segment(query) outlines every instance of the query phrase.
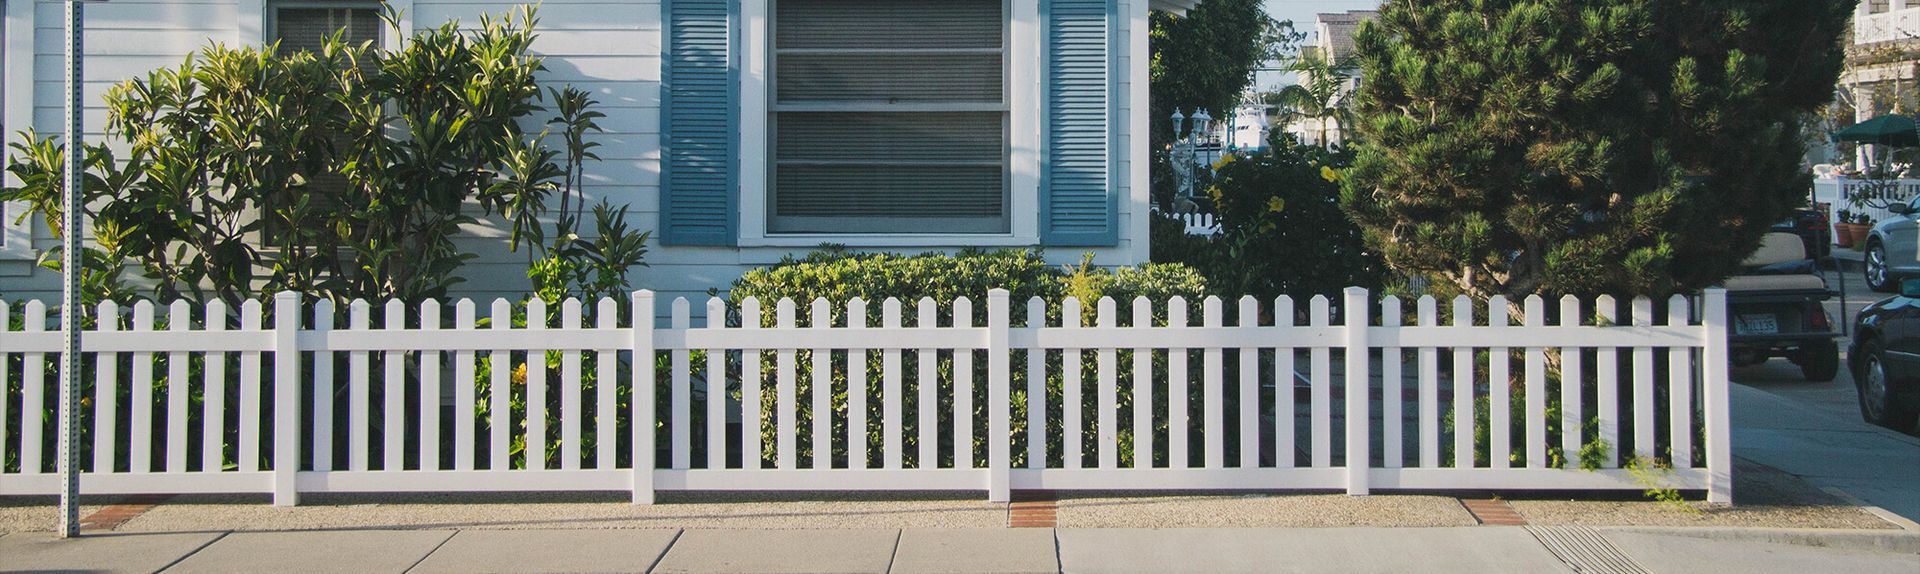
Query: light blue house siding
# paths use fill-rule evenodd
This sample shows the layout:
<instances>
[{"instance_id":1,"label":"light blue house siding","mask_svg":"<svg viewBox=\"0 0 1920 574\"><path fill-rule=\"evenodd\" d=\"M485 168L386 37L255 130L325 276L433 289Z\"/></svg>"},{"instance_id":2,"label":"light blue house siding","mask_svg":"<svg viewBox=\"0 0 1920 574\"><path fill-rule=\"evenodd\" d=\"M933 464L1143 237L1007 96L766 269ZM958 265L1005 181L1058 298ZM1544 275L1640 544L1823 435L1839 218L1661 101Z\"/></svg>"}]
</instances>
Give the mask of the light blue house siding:
<instances>
[{"instance_id":1,"label":"light blue house siding","mask_svg":"<svg viewBox=\"0 0 1920 574\"><path fill-rule=\"evenodd\" d=\"M1041 248L1062 264L1091 251L1102 265L1136 264L1147 261L1146 26L1149 9L1183 9L1186 3L1166 0L1004 0L1005 88L1004 224L991 232L908 231L844 233L781 233L770 228L770 140L773 106L771 20L776 0L545 0L540 7L540 37L533 48L547 58L546 82L587 88L600 101L607 133L598 136L602 160L587 167L587 194L632 206L633 225L654 231L657 244L633 282L671 296L704 294L710 288L723 288L744 271L830 242L860 249L913 252L980 247ZM114 83L172 64L209 42L262 46L267 40L274 0L116 0L87 7L86 124L97 138L105 120L99 97ZM8 142L24 127L54 130L61 124L61 3L6 0L0 91ZM56 243L40 221L14 222L20 206L10 206L0 241L0 298L53 298L58 276L34 268L32 257ZM484 221L468 228L460 246L479 256L465 268L460 296L518 296L526 290L525 255L507 252L502 226ZM404 13L402 27L411 30L508 11L513 2L402 0L389 2ZM355 5L351 2L303 1L299 5ZM402 35L388 31L381 41L396 45Z\"/></svg>"}]
</instances>

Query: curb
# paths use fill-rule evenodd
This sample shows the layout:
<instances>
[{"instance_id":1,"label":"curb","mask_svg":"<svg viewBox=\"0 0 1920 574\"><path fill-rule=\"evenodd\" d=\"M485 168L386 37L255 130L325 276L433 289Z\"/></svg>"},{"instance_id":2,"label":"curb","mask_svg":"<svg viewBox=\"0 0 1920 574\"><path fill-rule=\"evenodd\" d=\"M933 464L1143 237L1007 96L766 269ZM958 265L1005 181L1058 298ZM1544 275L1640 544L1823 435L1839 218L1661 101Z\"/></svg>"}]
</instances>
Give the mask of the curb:
<instances>
[{"instance_id":1,"label":"curb","mask_svg":"<svg viewBox=\"0 0 1920 574\"><path fill-rule=\"evenodd\" d=\"M1815 529L1807 528L1680 527L1644 527L1615 526L1596 528L1605 532L1620 532L1685 537L1723 541L1757 542L1879 552L1920 555L1920 533L1901 530Z\"/></svg>"}]
</instances>

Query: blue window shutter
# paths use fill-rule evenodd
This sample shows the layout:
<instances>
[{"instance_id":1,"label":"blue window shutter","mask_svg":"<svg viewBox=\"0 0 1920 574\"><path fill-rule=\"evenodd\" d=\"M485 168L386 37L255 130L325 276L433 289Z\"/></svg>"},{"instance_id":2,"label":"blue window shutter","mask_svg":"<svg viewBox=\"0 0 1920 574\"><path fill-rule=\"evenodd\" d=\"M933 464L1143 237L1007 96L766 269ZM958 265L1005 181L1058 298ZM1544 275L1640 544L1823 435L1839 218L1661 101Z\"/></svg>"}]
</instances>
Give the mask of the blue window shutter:
<instances>
[{"instance_id":1,"label":"blue window shutter","mask_svg":"<svg viewBox=\"0 0 1920 574\"><path fill-rule=\"evenodd\" d=\"M738 145L735 16L734 0L666 0L662 7L667 19L666 44L662 83L661 238L666 245L732 246L737 243L738 204L735 159Z\"/></svg>"},{"instance_id":2,"label":"blue window shutter","mask_svg":"<svg viewBox=\"0 0 1920 574\"><path fill-rule=\"evenodd\" d=\"M1046 123L1041 190L1043 244L1053 246L1110 246L1118 244L1117 200L1113 170L1113 65L1111 51L1113 0L1050 0L1046 36Z\"/></svg>"}]
</instances>

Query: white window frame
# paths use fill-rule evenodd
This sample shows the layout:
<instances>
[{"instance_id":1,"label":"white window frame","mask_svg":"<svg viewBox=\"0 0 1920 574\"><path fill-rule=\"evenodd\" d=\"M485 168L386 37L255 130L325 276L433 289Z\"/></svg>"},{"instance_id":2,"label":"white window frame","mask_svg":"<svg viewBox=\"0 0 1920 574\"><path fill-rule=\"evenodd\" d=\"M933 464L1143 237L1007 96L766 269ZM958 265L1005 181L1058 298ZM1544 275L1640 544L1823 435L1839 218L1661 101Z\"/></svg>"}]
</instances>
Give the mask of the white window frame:
<instances>
[{"instance_id":1,"label":"white window frame","mask_svg":"<svg viewBox=\"0 0 1920 574\"><path fill-rule=\"evenodd\" d=\"M1007 46L1003 64L1007 69L1007 215L1010 231L1002 233L864 233L830 234L812 233L778 234L768 232L771 169L767 163L771 154L769 65L772 61L770 0L742 0L739 133L739 246L812 247L826 242L865 247L1021 246L1039 244L1039 203L1041 112L1040 86L1041 24L1038 0L1004 0L1007 4Z\"/></svg>"},{"instance_id":2,"label":"white window frame","mask_svg":"<svg viewBox=\"0 0 1920 574\"><path fill-rule=\"evenodd\" d=\"M32 126L34 76L33 72L35 17L35 2L31 0L4 0L5 26L0 32L0 76L0 96L5 100L0 106L0 128L5 131L4 142L17 142L16 132ZM0 244L0 260L33 260L39 255L33 247L34 218L27 218L16 224L16 219L27 212L28 206L25 202L7 202L0 226L0 237L4 237L4 244ZM18 179L10 174L6 174L7 185L19 185Z\"/></svg>"}]
</instances>

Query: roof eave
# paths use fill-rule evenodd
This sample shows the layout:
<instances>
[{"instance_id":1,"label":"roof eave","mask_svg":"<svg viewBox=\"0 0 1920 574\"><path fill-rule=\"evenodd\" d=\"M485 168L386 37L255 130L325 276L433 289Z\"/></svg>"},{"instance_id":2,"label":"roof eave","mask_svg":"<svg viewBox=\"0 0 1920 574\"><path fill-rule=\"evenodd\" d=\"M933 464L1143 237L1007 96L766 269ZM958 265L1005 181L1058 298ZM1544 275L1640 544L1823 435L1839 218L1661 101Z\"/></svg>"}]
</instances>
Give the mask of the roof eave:
<instances>
[{"instance_id":1,"label":"roof eave","mask_svg":"<svg viewBox=\"0 0 1920 574\"><path fill-rule=\"evenodd\" d=\"M1149 5L1152 9L1165 11L1178 15L1184 15L1190 9L1199 3L1200 0L1149 0Z\"/></svg>"}]
</instances>

